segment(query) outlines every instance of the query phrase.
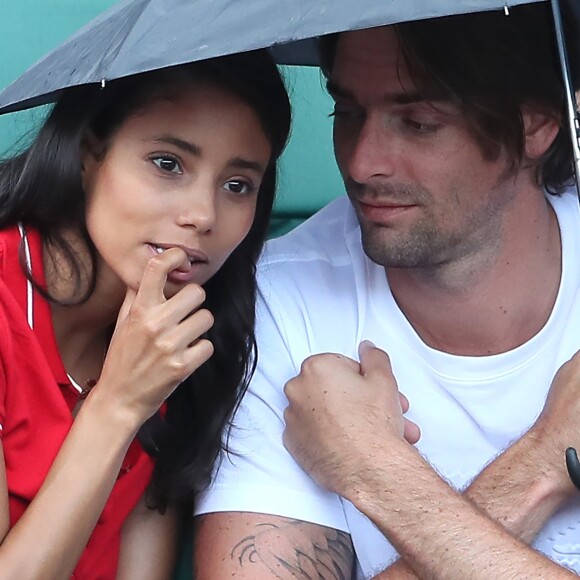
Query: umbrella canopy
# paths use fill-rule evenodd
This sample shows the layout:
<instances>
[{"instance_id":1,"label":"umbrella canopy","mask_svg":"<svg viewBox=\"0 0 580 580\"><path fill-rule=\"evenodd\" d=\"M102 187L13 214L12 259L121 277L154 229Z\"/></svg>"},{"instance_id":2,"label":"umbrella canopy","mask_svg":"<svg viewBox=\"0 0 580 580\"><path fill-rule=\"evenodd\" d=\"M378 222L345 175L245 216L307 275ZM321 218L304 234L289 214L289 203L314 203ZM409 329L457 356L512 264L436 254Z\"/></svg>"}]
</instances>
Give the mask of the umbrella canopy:
<instances>
[{"instance_id":1,"label":"umbrella canopy","mask_svg":"<svg viewBox=\"0 0 580 580\"><path fill-rule=\"evenodd\" d=\"M60 91L73 86L96 83L145 71L254 49L286 44L330 33L455 14L501 9L540 0L286 0L123 0L95 19L68 40L37 63L0 94L0 114L25 109L53 101ZM288 49L281 47L274 52L280 63L290 64L311 64L314 52L299 42Z\"/></svg>"}]
</instances>

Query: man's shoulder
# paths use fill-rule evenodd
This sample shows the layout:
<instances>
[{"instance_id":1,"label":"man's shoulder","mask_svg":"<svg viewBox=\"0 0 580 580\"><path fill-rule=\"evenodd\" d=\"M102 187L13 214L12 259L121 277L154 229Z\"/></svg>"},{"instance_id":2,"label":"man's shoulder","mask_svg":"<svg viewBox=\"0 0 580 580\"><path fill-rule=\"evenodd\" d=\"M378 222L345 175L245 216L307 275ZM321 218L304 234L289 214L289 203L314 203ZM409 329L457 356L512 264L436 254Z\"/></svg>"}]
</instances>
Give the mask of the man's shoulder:
<instances>
[{"instance_id":1,"label":"man's shoulder","mask_svg":"<svg viewBox=\"0 0 580 580\"><path fill-rule=\"evenodd\" d=\"M260 261L260 270L269 270L273 267L291 268L300 267L309 262L326 262L330 264L342 264L349 261L353 244L358 245L360 238L357 221L348 198L344 196L334 200L290 232L280 237L268 241Z\"/></svg>"},{"instance_id":2,"label":"man's shoulder","mask_svg":"<svg viewBox=\"0 0 580 580\"><path fill-rule=\"evenodd\" d=\"M261 303L267 304L267 309L273 311L279 309L287 316L290 309L302 312L307 311L316 318L336 315L337 310L343 313L356 308L357 300L361 298L361 293L366 293L365 274L369 262L363 251L357 219L348 198L338 198L291 232L268 243L259 265L258 275Z\"/></svg>"},{"instance_id":3,"label":"man's shoulder","mask_svg":"<svg viewBox=\"0 0 580 580\"><path fill-rule=\"evenodd\" d=\"M554 211L558 221L562 246L565 253L567 248L576 255L580 242L579 228L580 212L578 192L574 184L562 192L555 194L547 194L546 196Z\"/></svg>"},{"instance_id":4,"label":"man's shoulder","mask_svg":"<svg viewBox=\"0 0 580 580\"><path fill-rule=\"evenodd\" d=\"M557 215L564 213L572 213L574 217L579 215L578 211L579 205L579 196L576 184L570 184L565 190L559 193L546 193L547 198L556 211Z\"/></svg>"}]
</instances>

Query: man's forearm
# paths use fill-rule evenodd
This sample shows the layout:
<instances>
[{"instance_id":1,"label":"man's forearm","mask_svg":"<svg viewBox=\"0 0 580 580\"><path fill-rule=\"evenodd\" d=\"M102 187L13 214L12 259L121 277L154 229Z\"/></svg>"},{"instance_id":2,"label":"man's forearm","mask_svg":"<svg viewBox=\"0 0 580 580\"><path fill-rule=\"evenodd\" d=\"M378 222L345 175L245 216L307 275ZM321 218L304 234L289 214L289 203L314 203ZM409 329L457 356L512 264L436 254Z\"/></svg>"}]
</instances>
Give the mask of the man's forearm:
<instances>
[{"instance_id":1,"label":"man's forearm","mask_svg":"<svg viewBox=\"0 0 580 580\"><path fill-rule=\"evenodd\" d=\"M553 513L570 497L571 487L562 485L562 479L567 479L564 464L564 456L561 457L561 467L550 465L549 455L536 439L532 432L523 437L486 467L464 492L464 496L520 540L530 544Z\"/></svg>"},{"instance_id":2,"label":"man's forearm","mask_svg":"<svg viewBox=\"0 0 580 580\"><path fill-rule=\"evenodd\" d=\"M463 496L445 483L412 446L414 437L406 441L407 423L401 413L404 409L385 353L363 342L360 349L360 366L332 355L320 355L306 360L300 374L285 386L290 405L285 412L287 427L283 437L286 447L319 484L351 501L360 511L372 520L419 576L425 578L548 578L576 577L526 545L560 504L576 492L567 475L563 461L565 448L577 439L576 418L580 409L577 394L580 381L580 355L565 364L554 378L546 404L536 423L524 437L486 468ZM399 578L409 578L409 573L398 563ZM324 380L332 376L332 389Z\"/></svg>"},{"instance_id":3,"label":"man's forearm","mask_svg":"<svg viewBox=\"0 0 580 580\"><path fill-rule=\"evenodd\" d=\"M534 535L551 512L546 506L549 502L539 500L541 493L533 492L538 498L521 501L528 494L524 487L514 486L510 497L500 498L505 488L497 483L504 467L500 459L481 474L481 480L470 487L466 494L482 500L485 505L479 507L450 488L411 447L402 442L396 453L390 448L372 473L361 474L359 488L348 498L381 529L412 569L399 562L377 578L413 578L412 571L422 578L445 578L454 577L477 580L491 578L571 578L575 576L534 551L510 533L525 529L530 521L535 528ZM523 477L525 466L519 465L513 471L503 472L503 480ZM507 529L492 520L491 516L508 525ZM512 459L518 456L518 449L514 448L510 454ZM485 499L486 491L491 491L495 498ZM526 487L531 490L529 478ZM509 455L503 461L511 460Z\"/></svg>"}]
</instances>

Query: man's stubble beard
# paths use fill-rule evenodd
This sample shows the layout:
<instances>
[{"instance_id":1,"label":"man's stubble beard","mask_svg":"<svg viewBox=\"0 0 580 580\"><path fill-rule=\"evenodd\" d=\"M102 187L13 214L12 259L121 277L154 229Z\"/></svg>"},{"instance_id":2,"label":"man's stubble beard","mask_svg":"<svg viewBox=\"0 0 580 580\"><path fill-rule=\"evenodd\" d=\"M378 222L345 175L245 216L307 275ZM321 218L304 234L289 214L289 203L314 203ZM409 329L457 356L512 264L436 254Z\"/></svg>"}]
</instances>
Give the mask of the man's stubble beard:
<instances>
[{"instance_id":1,"label":"man's stubble beard","mask_svg":"<svg viewBox=\"0 0 580 580\"><path fill-rule=\"evenodd\" d=\"M412 268L432 266L439 261L436 257L441 253L438 247L440 243L440 236L433 224L419 222L404 232L398 231L391 227L365 223L360 220L361 230L361 237L363 248L367 256L374 262L384 267L399 268Z\"/></svg>"},{"instance_id":2,"label":"man's stubble beard","mask_svg":"<svg viewBox=\"0 0 580 580\"><path fill-rule=\"evenodd\" d=\"M389 186L373 189L370 195L367 187L365 195L378 200L384 197L390 201L404 203L415 203L418 207L411 210L423 213L415 222L406 227L396 227L365 222L361 216L357 215L361 229L361 241L366 255L374 262L386 268L435 268L465 256L479 252L487 246L492 253L500 241L503 210L514 197L502 189L489 196L487 203L472 208L468 215L459 222L457 227L445 229L431 209L434 197L430 192L422 188L406 186L398 187ZM457 193L450 197L456 200L455 204L450 203L450 211L465 212L460 202L461 195ZM354 188L349 188L349 196L357 198L363 188L357 184Z\"/></svg>"},{"instance_id":3,"label":"man's stubble beard","mask_svg":"<svg viewBox=\"0 0 580 580\"><path fill-rule=\"evenodd\" d=\"M346 186L350 198L380 201L387 200L391 203L405 205L410 203L419 207L410 211L420 211L424 213L423 217L404 231L391 226L366 222L357 212L357 216L361 229L361 236L363 248L367 256L374 262L384 267L411 268L427 265L432 262L433 251L438 244L439 235L435 223L434 217L429 215L428 208L433 196L430 192L421 187L398 183L388 183L372 186L363 185L348 179Z\"/></svg>"}]
</instances>

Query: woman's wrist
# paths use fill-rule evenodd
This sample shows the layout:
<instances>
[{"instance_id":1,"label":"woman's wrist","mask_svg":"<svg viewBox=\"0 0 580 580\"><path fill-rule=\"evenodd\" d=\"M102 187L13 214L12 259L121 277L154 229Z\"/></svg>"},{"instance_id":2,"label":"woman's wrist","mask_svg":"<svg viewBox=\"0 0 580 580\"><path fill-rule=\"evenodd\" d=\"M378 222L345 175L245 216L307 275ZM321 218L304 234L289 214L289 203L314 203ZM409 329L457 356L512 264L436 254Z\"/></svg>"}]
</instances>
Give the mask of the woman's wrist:
<instances>
[{"instance_id":1,"label":"woman's wrist","mask_svg":"<svg viewBox=\"0 0 580 580\"><path fill-rule=\"evenodd\" d=\"M122 439L132 440L141 426L145 421L133 410L117 401L97 385L89 394L83 402L78 414L77 420L82 418L83 421L90 420L94 418L100 426L106 425L108 431L115 434Z\"/></svg>"}]
</instances>

